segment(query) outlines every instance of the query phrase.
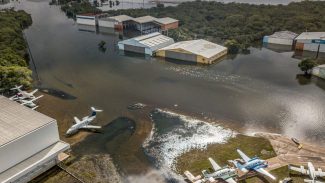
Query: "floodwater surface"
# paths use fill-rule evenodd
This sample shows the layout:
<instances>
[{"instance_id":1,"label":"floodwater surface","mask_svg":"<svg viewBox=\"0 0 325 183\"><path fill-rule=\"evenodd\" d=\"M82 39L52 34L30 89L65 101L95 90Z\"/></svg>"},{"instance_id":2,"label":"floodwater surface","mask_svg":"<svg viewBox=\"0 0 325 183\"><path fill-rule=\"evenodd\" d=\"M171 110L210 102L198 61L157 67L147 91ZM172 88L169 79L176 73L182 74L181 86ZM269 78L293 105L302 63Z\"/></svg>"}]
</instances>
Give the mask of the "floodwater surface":
<instances>
[{"instance_id":1,"label":"floodwater surface","mask_svg":"<svg viewBox=\"0 0 325 183\"><path fill-rule=\"evenodd\" d=\"M104 110L99 116L96 124L106 126L102 134L93 134L72 149L78 154L105 152L118 156L116 149L128 149L122 145L132 136L133 129L143 128L129 118L120 118L127 109L128 105L139 102L150 105L156 106L161 109L171 109L219 123L226 127L224 139L228 138L228 128L247 133L258 131L274 132L325 145L325 84L324 80L316 78L303 78L297 66L299 60L292 58L292 52L279 53L266 48L251 48L250 54L229 57L218 63L208 66L183 64L176 62L168 62L162 59L130 55L119 52L116 45L119 40L118 34L93 31L84 31L85 29L78 27L74 21L66 17L58 6L49 6L48 1L39 1L31 0L17 3L16 7L23 9L32 14L33 24L25 32L35 63L34 73L35 87L43 88L67 96L71 96L68 101L63 99L62 105L57 106L49 101L45 105L51 106L51 110L58 110L65 111L64 115L51 117L64 120L59 120L60 136L65 139L64 132L72 122L72 116L82 117L87 114L90 106L95 106ZM106 42L106 51L98 49L98 43L102 40ZM124 162L114 159L121 168L128 166L128 162ZM160 133L155 133L153 138L160 139L157 135L168 135L170 131L164 131ZM182 124L167 125L165 130L173 131L172 126L187 126ZM151 140L148 145L159 151L164 151L163 147L154 147ZM161 119L154 124L164 129ZM140 153L133 156L144 156ZM212 128L221 130L217 126ZM166 121L174 118L165 118ZM124 151L125 156L129 151ZM198 123L198 127L203 125Z\"/></svg>"}]
</instances>

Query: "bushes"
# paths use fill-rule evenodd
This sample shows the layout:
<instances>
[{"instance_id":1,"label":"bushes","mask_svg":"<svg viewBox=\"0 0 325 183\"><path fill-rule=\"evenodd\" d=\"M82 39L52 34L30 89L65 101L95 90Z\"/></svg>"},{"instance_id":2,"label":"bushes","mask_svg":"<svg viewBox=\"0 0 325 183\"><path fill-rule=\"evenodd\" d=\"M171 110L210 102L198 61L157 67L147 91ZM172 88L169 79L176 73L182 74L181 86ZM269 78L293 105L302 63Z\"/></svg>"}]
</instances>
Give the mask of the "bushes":
<instances>
[{"instance_id":1,"label":"bushes","mask_svg":"<svg viewBox=\"0 0 325 183\"><path fill-rule=\"evenodd\" d=\"M241 44L252 43L262 39L265 34L271 34L276 31L287 30L299 33L303 32L307 29L310 31L325 31L325 10L325 2L319 1L305 1L297 3L291 3L287 6L281 5L256 5L233 3L223 3L211 1L195 1L191 2L186 2L174 7L143 9L134 9L113 11L109 11L109 14L114 15L125 14L136 17L145 15L149 15L159 17L169 16L180 20L180 29L176 30L180 32L180 36L193 39L195 36L205 38L213 36L226 40L234 39ZM173 34L178 36L177 33Z\"/></svg>"},{"instance_id":2,"label":"bushes","mask_svg":"<svg viewBox=\"0 0 325 183\"><path fill-rule=\"evenodd\" d=\"M26 48L27 48L27 44L23 36L22 30L32 24L32 20L30 15L23 11L7 10L0 12L0 73L0 88L8 89L16 85L21 85L30 86L32 81L31 76L32 72L27 68L28 64L24 57L27 55Z\"/></svg>"}]
</instances>

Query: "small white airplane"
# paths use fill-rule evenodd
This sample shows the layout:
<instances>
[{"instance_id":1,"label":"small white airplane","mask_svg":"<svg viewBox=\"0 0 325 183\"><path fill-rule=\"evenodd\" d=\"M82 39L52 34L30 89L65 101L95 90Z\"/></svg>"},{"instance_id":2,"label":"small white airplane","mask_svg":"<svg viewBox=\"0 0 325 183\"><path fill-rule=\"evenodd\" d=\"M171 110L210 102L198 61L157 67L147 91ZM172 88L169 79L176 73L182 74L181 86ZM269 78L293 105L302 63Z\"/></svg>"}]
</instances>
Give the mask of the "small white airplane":
<instances>
[{"instance_id":1,"label":"small white airplane","mask_svg":"<svg viewBox=\"0 0 325 183\"><path fill-rule=\"evenodd\" d=\"M21 90L22 86L23 85L18 86L14 86L16 87L9 89L12 90L17 90L18 93L15 95L9 98L12 100L27 99L32 99L37 98L33 95L39 90L37 89L33 90L35 91L29 92L28 92Z\"/></svg>"},{"instance_id":2,"label":"small white airplane","mask_svg":"<svg viewBox=\"0 0 325 183\"><path fill-rule=\"evenodd\" d=\"M90 115L88 116L83 117L82 120L80 120L76 117L74 117L74 121L75 121L74 125L73 125L67 130L66 135L71 135L77 132L78 132L79 129L101 129L101 126L88 125L96 118L97 112L102 112L102 110L95 109L94 107L91 107L91 111L92 111Z\"/></svg>"},{"instance_id":3,"label":"small white airplane","mask_svg":"<svg viewBox=\"0 0 325 183\"><path fill-rule=\"evenodd\" d=\"M305 175L310 175L308 176L312 179L310 180L304 179L304 182L311 183L322 183L324 182L317 181L315 180L319 177L325 177L325 172L322 171L319 167L317 171L311 162L308 162L307 165L307 170L303 167L305 166L296 167L288 165L289 169L294 171L299 172Z\"/></svg>"},{"instance_id":4,"label":"small white airplane","mask_svg":"<svg viewBox=\"0 0 325 183\"><path fill-rule=\"evenodd\" d=\"M264 169L264 168L268 167L268 165L266 161L259 158L258 157L250 158L240 150L238 148L237 151L238 153L245 162L244 164L239 163L237 160L233 160L233 162L237 168L244 172L253 171L255 171L259 173L267 176L274 180L276 180L276 177L275 177Z\"/></svg>"},{"instance_id":5,"label":"small white airplane","mask_svg":"<svg viewBox=\"0 0 325 183\"><path fill-rule=\"evenodd\" d=\"M202 175L203 174L205 179L209 180L214 183L215 179L219 179L219 178L224 180L229 183L236 183L236 181L232 178L238 175L237 174L236 169L226 166L222 168L211 158L208 158L215 172L211 173L209 173L205 170L202 171Z\"/></svg>"},{"instance_id":6,"label":"small white airplane","mask_svg":"<svg viewBox=\"0 0 325 183\"><path fill-rule=\"evenodd\" d=\"M195 183L202 183L206 182L204 179L203 180L201 175L199 175L195 177L191 172L187 171L185 171L184 174L185 176L190 182Z\"/></svg>"},{"instance_id":7,"label":"small white airplane","mask_svg":"<svg viewBox=\"0 0 325 183\"><path fill-rule=\"evenodd\" d=\"M22 99L17 101L20 103L22 103L20 104L28 107L32 109L33 110L34 110L39 107L33 102L40 98L44 96L42 95L40 96L39 96L31 100Z\"/></svg>"}]
</instances>

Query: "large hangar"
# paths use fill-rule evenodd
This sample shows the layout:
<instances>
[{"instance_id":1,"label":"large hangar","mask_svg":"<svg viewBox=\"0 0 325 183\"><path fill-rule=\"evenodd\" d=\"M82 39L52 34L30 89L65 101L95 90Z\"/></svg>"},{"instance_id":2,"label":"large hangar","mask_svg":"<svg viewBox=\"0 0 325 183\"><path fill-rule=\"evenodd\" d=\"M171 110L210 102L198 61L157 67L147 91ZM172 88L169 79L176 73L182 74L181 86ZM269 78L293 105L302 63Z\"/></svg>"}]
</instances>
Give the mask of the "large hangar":
<instances>
[{"instance_id":1,"label":"large hangar","mask_svg":"<svg viewBox=\"0 0 325 183\"><path fill-rule=\"evenodd\" d=\"M174 43L174 40L171 38L163 35L157 32L149 34L125 40L118 42L118 46L120 50L128 51L132 52L141 53L149 55L153 55L154 52L159 49L170 45Z\"/></svg>"},{"instance_id":2,"label":"large hangar","mask_svg":"<svg viewBox=\"0 0 325 183\"><path fill-rule=\"evenodd\" d=\"M60 141L59 137L58 128L56 120L40 113L32 110L8 99L7 97L0 96L0 164L0 182L27 182L34 178L55 165L59 162L59 154L71 147L67 143Z\"/></svg>"},{"instance_id":3,"label":"large hangar","mask_svg":"<svg viewBox=\"0 0 325 183\"><path fill-rule=\"evenodd\" d=\"M160 57L164 57L169 58L181 60L194 62L206 64L210 64L221 57L227 54L227 48L217 44L201 39L197 40L195 40L178 42L169 46L163 48L156 51L156 55Z\"/></svg>"}]
</instances>

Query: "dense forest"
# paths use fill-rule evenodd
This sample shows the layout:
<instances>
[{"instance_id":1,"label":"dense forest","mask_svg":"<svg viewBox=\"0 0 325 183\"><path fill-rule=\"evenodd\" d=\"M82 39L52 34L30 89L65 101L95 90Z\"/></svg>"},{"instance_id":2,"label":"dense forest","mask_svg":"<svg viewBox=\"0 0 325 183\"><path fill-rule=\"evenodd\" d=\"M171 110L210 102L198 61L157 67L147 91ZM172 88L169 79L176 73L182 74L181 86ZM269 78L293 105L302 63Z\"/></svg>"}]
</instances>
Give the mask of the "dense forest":
<instances>
[{"instance_id":1,"label":"dense forest","mask_svg":"<svg viewBox=\"0 0 325 183\"><path fill-rule=\"evenodd\" d=\"M0 76L0 88L5 90L10 88L15 85L19 85L30 86L32 80L31 76L32 72L28 68L28 61L27 44L23 36L22 30L32 24L32 20L30 15L23 11L6 10L2 10L0 13Z\"/></svg>"},{"instance_id":2,"label":"dense forest","mask_svg":"<svg viewBox=\"0 0 325 183\"><path fill-rule=\"evenodd\" d=\"M215 42L219 42L232 39L240 43L244 46L248 46L255 41L261 40L264 35L271 34L276 31L287 30L299 33L306 31L325 31L325 2L319 1L305 1L297 3L291 3L288 5L256 5L233 3L228 4L210 1L195 1L191 2L186 2L181 4L176 7L165 7L146 9L133 9L113 11L107 12L112 15L125 14L135 17L149 15L159 17L169 16L180 20L180 28L169 35L178 40L185 40L199 38L203 38Z\"/></svg>"}]
</instances>

